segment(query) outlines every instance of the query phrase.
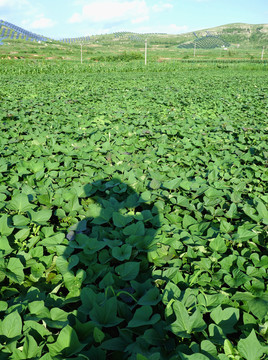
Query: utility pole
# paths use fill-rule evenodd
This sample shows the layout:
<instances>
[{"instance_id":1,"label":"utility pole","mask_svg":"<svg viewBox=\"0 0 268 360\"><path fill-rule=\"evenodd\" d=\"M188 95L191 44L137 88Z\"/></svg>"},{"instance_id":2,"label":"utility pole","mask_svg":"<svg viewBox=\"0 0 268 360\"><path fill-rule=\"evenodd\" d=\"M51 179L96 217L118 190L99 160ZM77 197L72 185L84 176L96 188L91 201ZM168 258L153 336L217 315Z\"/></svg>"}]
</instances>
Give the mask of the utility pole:
<instances>
[{"instance_id":1,"label":"utility pole","mask_svg":"<svg viewBox=\"0 0 268 360\"><path fill-rule=\"evenodd\" d=\"M194 58L196 54L196 42L194 45Z\"/></svg>"},{"instance_id":2,"label":"utility pole","mask_svg":"<svg viewBox=\"0 0 268 360\"><path fill-rule=\"evenodd\" d=\"M147 38L145 41L145 67L147 64Z\"/></svg>"},{"instance_id":3,"label":"utility pole","mask_svg":"<svg viewBox=\"0 0 268 360\"><path fill-rule=\"evenodd\" d=\"M264 53L265 46L263 46L261 57L262 62L263 61Z\"/></svg>"}]
</instances>

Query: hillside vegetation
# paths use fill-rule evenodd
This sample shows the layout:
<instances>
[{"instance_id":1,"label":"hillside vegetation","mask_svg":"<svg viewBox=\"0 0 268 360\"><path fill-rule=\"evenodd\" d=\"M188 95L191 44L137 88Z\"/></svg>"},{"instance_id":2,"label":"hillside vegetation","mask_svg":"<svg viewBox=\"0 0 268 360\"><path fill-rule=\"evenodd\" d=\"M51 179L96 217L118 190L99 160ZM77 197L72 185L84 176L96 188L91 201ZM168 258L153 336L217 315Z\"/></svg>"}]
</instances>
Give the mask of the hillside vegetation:
<instances>
[{"instance_id":1,"label":"hillside vegetation","mask_svg":"<svg viewBox=\"0 0 268 360\"><path fill-rule=\"evenodd\" d=\"M259 47L267 45L268 35L268 24L257 24L257 25L241 23L232 23L234 24L229 24L197 31L181 35L181 43L186 42L193 41L195 38L195 34L199 37L206 36L207 34L215 36L220 36L224 40L234 45L246 46Z\"/></svg>"},{"instance_id":2,"label":"hillside vegetation","mask_svg":"<svg viewBox=\"0 0 268 360\"><path fill-rule=\"evenodd\" d=\"M260 60L263 47L267 44L268 36L268 24L253 25L247 24L230 24L213 28L201 30L184 34L173 35L167 34L137 34L128 32L100 35L93 35L89 37L66 39L62 41L50 40L45 42L27 41L19 36L14 32L14 28L9 32L9 37L4 40L4 45L0 47L0 58L17 59L68 60L80 61L81 55L81 51L80 44L83 44L83 61L96 62L140 60L144 55L144 43L146 38L148 41L148 61L184 60L191 59L195 56L195 60L207 60L211 59L218 60ZM193 45L188 46L187 44L192 44L198 38L207 43L211 38L216 36L219 40L219 44L228 44L228 51L222 49L220 45L218 49L201 49L195 55L193 52ZM178 46L183 47L178 50Z\"/></svg>"}]
</instances>

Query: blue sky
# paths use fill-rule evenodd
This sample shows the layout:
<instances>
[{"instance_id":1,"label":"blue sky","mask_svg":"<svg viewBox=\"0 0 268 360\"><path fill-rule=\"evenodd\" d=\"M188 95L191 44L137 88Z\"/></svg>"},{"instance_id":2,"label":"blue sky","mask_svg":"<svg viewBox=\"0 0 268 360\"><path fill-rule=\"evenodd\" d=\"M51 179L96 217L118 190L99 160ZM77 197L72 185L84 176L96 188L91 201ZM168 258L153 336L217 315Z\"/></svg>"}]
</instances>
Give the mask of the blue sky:
<instances>
[{"instance_id":1,"label":"blue sky","mask_svg":"<svg viewBox=\"0 0 268 360\"><path fill-rule=\"evenodd\" d=\"M57 39L64 37L74 37L110 33L118 31L129 31L142 33L153 32L176 34L237 22L260 24L268 22L268 0L142 0L0 0L0 19L8 21L33 32Z\"/></svg>"}]
</instances>

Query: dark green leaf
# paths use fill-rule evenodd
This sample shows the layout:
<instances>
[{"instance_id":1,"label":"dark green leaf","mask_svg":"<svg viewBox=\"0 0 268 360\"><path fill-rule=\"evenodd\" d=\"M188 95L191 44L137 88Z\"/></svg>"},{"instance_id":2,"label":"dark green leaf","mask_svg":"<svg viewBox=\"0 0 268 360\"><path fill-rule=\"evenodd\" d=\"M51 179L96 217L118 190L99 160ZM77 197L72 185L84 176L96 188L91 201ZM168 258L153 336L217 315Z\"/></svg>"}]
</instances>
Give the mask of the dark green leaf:
<instances>
[{"instance_id":1,"label":"dark green leaf","mask_svg":"<svg viewBox=\"0 0 268 360\"><path fill-rule=\"evenodd\" d=\"M152 325L156 323L160 320L160 316L161 315L157 314L152 315L153 311L151 307L152 306L142 306L142 307L136 310L133 317L128 324L129 329L130 328L143 326L147 325L146 326Z\"/></svg>"},{"instance_id":2,"label":"dark green leaf","mask_svg":"<svg viewBox=\"0 0 268 360\"><path fill-rule=\"evenodd\" d=\"M127 262L116 267L115 270L121 278L121 279L126 281L133 280L136 278L139 272L140 267L140 263L138 262Z\"/></svg>"}]
</instances>

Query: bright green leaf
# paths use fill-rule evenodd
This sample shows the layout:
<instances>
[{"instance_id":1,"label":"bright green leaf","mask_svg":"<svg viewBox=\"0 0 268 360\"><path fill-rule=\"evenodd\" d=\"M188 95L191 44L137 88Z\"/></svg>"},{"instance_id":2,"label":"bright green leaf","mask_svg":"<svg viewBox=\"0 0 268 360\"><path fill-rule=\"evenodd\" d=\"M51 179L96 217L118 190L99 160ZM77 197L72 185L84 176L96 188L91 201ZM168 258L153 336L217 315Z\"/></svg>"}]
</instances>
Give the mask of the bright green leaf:
<instances>
[{"instance_id":1,"label":"bright green leaf","mask_svg":"<svg viewBox=\"0 0 268 360\"><path fill-rule=\"evenodd\" d=\"M31 210L33 206L29 201L27 195L23 193L21 193L14 196L13 196L8 205L8 207L12 210L14 210L20 212L25 212Z\"/></svg>"},{"instance_id":2,"label":"bright green leaf","mask_svg":"<svg viewBox=\"0 0 268 360\"><path fill-rule=\"evenodd\" d=\"M61 331L57 338L56 342L51 344L47 344L48 350L49 348L49 353L52 357L56 357L57 355L61 355L69 357L70 356L78 353L84 348L86 344L81 344L75 331L71 326L67 325L61 330Z\"/></svg>"},{"instance_id":3,"label":"bright green leaf","mask_svg":"<svg viewBox=\"0 0 268 360\"><path fill-rule=\"evenodd\" d=\"M239 352L245 359L250 360L260 360L263 354L267 352L267 349L260 344L256 336L255 331L253 328L249 336L245 339L241 339L239 340L237 348Z\"/></svg>"},{"instance_id":4,"label":"bright green leaf","mask_svg":"<svg viewBox=\"0 0 268 360\"><path fill-rule=\"evenodd\" d=\"M20 335L22 331L22 321L20 316L18 312L17 311L13 311L5 317L2 323L2 334L8 338L10 339L16 337Z\"/></svg>"}]
</instances>

